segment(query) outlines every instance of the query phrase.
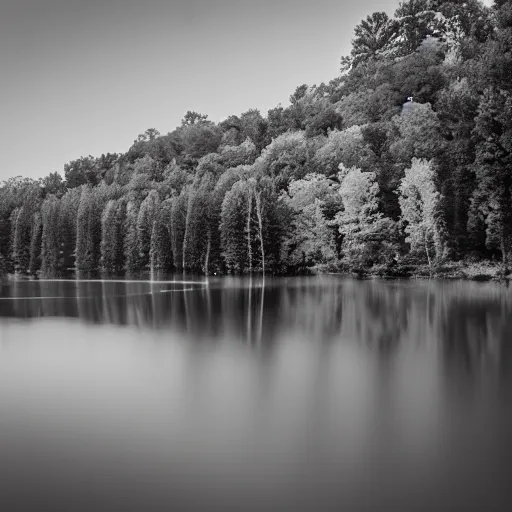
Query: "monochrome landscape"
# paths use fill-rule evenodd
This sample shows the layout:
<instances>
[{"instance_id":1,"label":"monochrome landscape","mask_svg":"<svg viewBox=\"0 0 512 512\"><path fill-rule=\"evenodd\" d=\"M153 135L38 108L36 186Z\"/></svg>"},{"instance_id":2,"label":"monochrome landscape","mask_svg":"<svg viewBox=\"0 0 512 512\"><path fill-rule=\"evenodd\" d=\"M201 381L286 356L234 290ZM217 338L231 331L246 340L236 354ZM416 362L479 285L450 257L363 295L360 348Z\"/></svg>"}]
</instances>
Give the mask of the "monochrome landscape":
<instances>
[{"instance_id":1,"label":"monochrome landscape","mask_svg":"<svg viewBox=\"0 0 512 512\"><path fill-rule=\"evenodd\" d=\"M386 4L384 13L344 7L361 20L350 28L351 46L339 52L330 80L299 85L267 109L252 108L213 119L196 106L183 104L181 120L167 133L148 127L122 150L116 137L113 149L93 156L82 153L63 163L63 171L21 173L38 141L29 136L18 157L20 176L1 165L0 200L0 509L69 511L252 510L300 511L361 510L511 510L508 465L511 453L512 400L512 1L411 0ZM183 30L219 17L209 3L155 2L155 12L183 18ZM122 39L121 29L109 18L121 12L118 0L105 0L75 12L76 19L92 13ZM275 1L275 14L285 32L304 22L305 4ZM217 9L247 23L256 2L218 1ZM0 10L3 19L30 20L32 0ZM211 41L206 35L175 49L191 59ZM143 113L144 99L124 105L126 119ZM49 13L67 12L61 0L45 0ZM147 104L161 94L148 77ZM312 38L322 38L322 28L311 21ZM334 7L330 0L321 0L315 12ZM150 37L152 25L140 19L142 33ZM237 84L237 66L234 58L229 82ZM248 27L247 60L254 43ZM219 88L219 104L229 100ZM276 27L268 22L268 39ZM2 153L11 153L5 138Z\"/></svg>"}]
</instances>

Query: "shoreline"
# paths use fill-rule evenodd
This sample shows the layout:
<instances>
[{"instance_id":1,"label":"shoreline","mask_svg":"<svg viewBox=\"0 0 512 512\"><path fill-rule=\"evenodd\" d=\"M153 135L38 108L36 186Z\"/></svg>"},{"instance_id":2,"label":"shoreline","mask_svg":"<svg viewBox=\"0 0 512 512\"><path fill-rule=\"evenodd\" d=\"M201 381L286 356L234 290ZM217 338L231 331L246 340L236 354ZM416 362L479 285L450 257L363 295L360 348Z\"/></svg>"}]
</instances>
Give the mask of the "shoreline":
<instances>
[{"instance_id":1,"label":"shoreline","mask_svg":"<svg viewBox=\"0 0 512 512\"><path fill-rule=\"evenodd\" d=\"M494 282L509 283L512 279L512 273L510 269L505 270L501 264L493 264L489 262L471 263L465 263L451 262L445 264L436 266L431 269L426 265L408 265L400 266L398 265L394 268L378 268L362 269L359 271L339 271L327 270L320 267L315 269L313 273L322 274L345 275L361 279L372 279L377 278L390 280L393 279L403 279L407 280L416 279L453 280L484 282Z\"/></svg>"},{"instance_id":2,"label":"shoreline","mask_svg":"<svg viewBox=\"0 0 512 512\"><path fill-rule=\"evenodd\" d=\"M310 275L322 275L345 276L363 280L368 279L399 280L425 279L446 280L459 280L464 281L509 283L512 279L512 270L503 268L503 264L494 264L490 262L468 263L450 262L430 268L426 265L397 265L393 267L373 267L368 269L352 270L348 269L344 270L334 265L319 265L306 268L302 272L274 274L276 275L267 274L268 277L302 277ZM0 276L0 281L39 281L43 276L7 273ZM115 276L94 271L94 275L102 276L107 279ZM130 274L116 275L121 279L130 279ZM221 274L217 273L216 277L228 276L233 274ZM136 277L144 277L146 273L138 273ZM261 274L261 271L255 271L254 275ZM245 273L240 276L250 275ZM184 272L176 272L180 275ZM55 276L56 281L60 278Z\"/></svg>"}]
</instances>

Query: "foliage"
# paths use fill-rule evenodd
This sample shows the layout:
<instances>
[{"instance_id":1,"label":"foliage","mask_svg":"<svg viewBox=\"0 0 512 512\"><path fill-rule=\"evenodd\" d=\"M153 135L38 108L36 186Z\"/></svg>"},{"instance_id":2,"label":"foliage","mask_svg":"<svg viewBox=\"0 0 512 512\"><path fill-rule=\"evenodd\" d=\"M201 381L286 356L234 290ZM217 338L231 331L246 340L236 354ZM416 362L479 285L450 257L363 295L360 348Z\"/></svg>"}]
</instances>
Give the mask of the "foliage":
<instances>
[{"instance_id":1,"label":"foliage","mask_svg":"<svg viewBox=\"0 0 512 512\"><path fill-rule=\"evenodd\" d=\"M174 257L174 264L177 269L182 270L184 267L183 257L184 253L184 242L185 238L188 204L189 188L183 188L179 196L172 197L171 218L171 240L172 250Z\"/></svg>"},{"instance_id":2,"label":"foliage","mask_svg":"<svg viewBox=\"0 0 512 512\"><path fill-rule=\"evenodd\" d=\"M108 199L108 191L103 187L91 187L83 185L77 215L76 257L76 267L78 271L91 272L99 270L100 266L101 250L101 231L102 211Z\"/></svg>"},{"instance_id":3,"label":"foliage","mask_svg":"<svg viewBox=\"0 0 512 512\"><path fill-rule=\"evenodd\" d=\"M395 51L396 40L398 36L399 25L396 20L391 20L385 12L377 12L365 18L355 29L355 39L352 41L353 47L351 55L354 66L368 59L391 56Z\"/></svg>"},{"instance_id":4,"label":"foliage","mask_svg":"<svg viewBox=\"0 0 512 512\"><path fill-rule=\"evenodd\" d=\"M443 142L440 135L440 123L437 115L432 109L430 104L423 104L412 102L404 105L401 115L393 118L393 123L398 133L398 138L395 143L391 146L390 151L395 159L405 164L410 163L413 158L420 158L431 159L439 156L443 148Z\"/></svg>"},{"instance_id":5,"label":"foliage","mask_svg":"<svg viewBox=\"0 0 512 512\"><path fill-rule=\"evenodd\" d=\"M126 220L126 201L123 199L116 200L111 198L107 203L103 212L101 222L102 229L101 248L101 269L105 272L116 274L122 272L124 265L124 255L123 251L124 239L124 228Z\"/></svg>"},{"instance_id":6,"label":"foliage","mask_svg":"<svg viewBox=\"0 0 512 512\"><path fill-rule=\"evenodd\" d=\"M411 167L407 169L399 189L400 195L399 200L402 212L401 223L407 236L405 240L409 243L413 252L424 252L431 267L433 259L438 260L444 256L446 247L440 208L441 196L435 185L435 175L433 166L431 161L413 158Z\"/></svg>"},{"instance_id":7,"label":"foliage","mask_svg":"<svg viewBox=\"0 0 512 512\"><path fill-rule=\"evenodd\" d=\"M378 202L379 187L374 172L364 172L356 168L347 169L341 166L339 193L344 207L336 216L336 222L343 237L342 248L345 262L349 267L367 268L379 263L389 263L396 251L396 229L395 224L391 219L387 218L379 211Z\"/></svg>"},{"instance_id":8,"label":"foliage","mask_svg":"<svg viewBox=\"0 0 512 512\"><path fill-rule=\"evenodd\" d=\"M16 214L12 218L12 257L15 271L21 273L27 273L29 269L31 257L30 251L34 219L34 215L39 211L41 204L41 188L37 185L33 183L26 191L24 195L22 205L16 210Z\"/></svg>"},{"instance_id":9,"label":"foliage","mask_svg":"<svg viewBox=\"0 0 512 512\"><path fill-rule=\"evenodd\" d=\"M376 163L376 158L373 152L364 139L363 133L361 127L357 126L353 126L342 131L336 130L330 131L325 144L318 149L314 156L314 167L316 171L327 176L332 176L336 174L340 163L347 167L351 167L359 165L361 169L368 170L374 167Z\"/></svg>"},{"instance_id":10,"label":"foliage","mask_svg":"<svg viewBox=\"0 0 512 512\"><path fill-rule=\"evenodd\" d=\"M302 268L316 264L324 264L336 262L336 249L335 232L332 228L327 217L326 206L329 200L333 200L337 195L337 185L323 175L317 174L308 174L304 179L295 181L290 186L287 194L283 195L283 200L290 210L292 216L291 227L286 236L286 255L289 265Z\"/></svg>"},{"instance_id":11,"label":"foliage","mask_svg":"<svg viewBox=\"0 0 512 512\"><path fill-rule=\"evenodd\" d=\"M220 230L223 253L227 265L230 270L243 273L249 265L249 254L247 242L249 236L249 248L251 243L250 240L251 233L247 231L247 217L250 215L249 206L252 202L252 193L246 180L238 180L225 196L222 205Z\"/></svg>"},{"instance_id":12,"label":"foliage","mask_svg":"<svg viewBox=\"0 0 512 512\"><path fill-rule=\"evenodd\" d=\"M476 158L473 167L477 184L471 197L470 220L476 231L480 225L485 231L485 247L491 250L496 249L500 251L503 262L507 264L512 248L512 96L504 91L493 89L487 89L484 95L476 121L475 132L483 138L476 148Z\"/></svg>"},{"instance_id":13,"label":"foliage","mask_svg":"<svg viewBox=\"0 0 512 512\"><path fill-rule=\"evenodd\" d=\"M138 215L140 204L136 201L132 201L127 202L126 210L126 214L124 230L125 234L124 245L125 270L129 273L134 273L140 270L140 261L137 226Z\"/></svg>"},{"instance_id":14,"label":"foliage","mask_svg":"<svg viewBox=\"0 0 512 512\"><path fill-rule=\"evenodd\" d=\"M215 176L211 173L206 173L201 178L189 192L185 225L183 256L183 268L196 271L207 271L211 252L210 207L212 199L212 194L215 184Z\"/></svg>"},{"instance_id":15,"label":"foliage","mask_svg":"<svg viewBox=\"0 0 512 512\"><path fill-rule=\"evenodd\" d=\"M160 206L160 199L157 190L151 190L147 196L141 204L137 218L137 240L138 262L140 269L145 269L150 267L150 255L151 239L154 234L155 224L158 218Z\"/></svg>"},{"instance_id":16,"label":"foliage","mask_svg":"<svg viewBox=\"0 0 512 512\"><path fill-rule=\"evenodd\" d=\"M263 151L261 155L255 163L256 172L261 174L270 176L275 180L279 187L286 187L291 180L302 178L307 172L307 166L309 158L308 142L303 131L285 133L279 136L270 143Z\"/></svg>"},{"instance_id":17,"label":"foliage","mask_svg":"<svg viewBox=\"0 0 512 512\"><path fill-rule=\"evenodd\" d=\"M42 261L41 268L43 276L51 277L55 276L61 267L61 254L62 234L59 228L61 219L61 205L56 196L51 195L46 198L42 206L42 236L41 257Z\"/></svg>"},{"instance_id":18,"label":"foliage","mask_svg":"<svg viewBox=\"0 0 512 512\"><path fill-rule=\"evenodd\" d=\"M329 82L316 85L301 84L291 93L288 103L271 108L265 116L255 108L214 123L204 114L188 110L180 125L166 135L151 127L137 137L125 153L81 157L64 164L64 173L53 172L37 181L16 177L0 184L0 257L2 272L53 275L67 269L113 273L155 270L189 270L206 273L232 271L299 272L313 266L386 272L401 259L414 261L433 273L440 260L465 260L475 253L481 261L499 260L509 266L512 250L512 3L497 0L489 9L476 0L403 0L392 17L382 12L371 13L355 27L352 51L342 59L342 73Z\"/></svg>"},{"instance_id":19,"label":"foliage","mask_svg":"<svg viewBox=\"0 0 512 512\"><path fill-rule=\"evenodd\" d=\"M172 232L171 223L172 199L169 198L163 201L160 205L159 211L154 223L150 246L150 264L151 268L163 271L168 271L172 270L174 261L174 255L172 249Z\"/></svg>"},{"instance_id":20,"label":"foliage","mask_svg":"<svg viewBox=\"0 0 512 512\"><path fill-rule=\"evenodd\" d=\"M42 231L43 227L41 214L38 210L32 217L31 233L30 252L30 258L28 272L31 274L36 274L40 270L41 266L41 257L42 235Z\"/></svg>"}]
</instances>

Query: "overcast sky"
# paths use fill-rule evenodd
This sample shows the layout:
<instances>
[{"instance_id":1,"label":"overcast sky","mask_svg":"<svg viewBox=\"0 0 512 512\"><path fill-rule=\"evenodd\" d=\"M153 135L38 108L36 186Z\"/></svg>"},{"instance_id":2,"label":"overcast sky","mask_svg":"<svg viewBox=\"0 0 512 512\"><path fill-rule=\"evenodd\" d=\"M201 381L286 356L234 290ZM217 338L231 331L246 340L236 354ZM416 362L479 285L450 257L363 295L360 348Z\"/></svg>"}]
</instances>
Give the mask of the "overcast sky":
<instances>
[{"instance_id":1,"label":"overcast sky","mask_svg":"<svg viewBox=\"0 0 512 512\"><path fill-rule=\"evenodd\" d=\"M0 0L0 107L0 180L17 175L39 177L56 170L62 172L64 163L84 155L126 151L138 134L151 126L166 134L176 127L188 109L207 113L214 122L254 107L264 112L280 103L285 104L297 85L326 82L338 75L340 56L349 52L354 27L366 15L378 10L393 14L399 0L195 0Z\"/></svg>"}]
</instances>

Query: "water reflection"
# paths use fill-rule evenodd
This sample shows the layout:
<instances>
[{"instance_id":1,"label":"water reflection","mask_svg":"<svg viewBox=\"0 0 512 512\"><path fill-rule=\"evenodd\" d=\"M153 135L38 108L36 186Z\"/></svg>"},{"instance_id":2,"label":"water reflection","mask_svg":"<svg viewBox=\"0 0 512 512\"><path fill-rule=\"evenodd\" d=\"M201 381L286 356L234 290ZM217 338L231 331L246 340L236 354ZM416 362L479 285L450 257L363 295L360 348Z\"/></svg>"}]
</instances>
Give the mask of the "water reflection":
<instances>
[{"instance_id":1,"label":"water reflection","mask_svg":"<svg viewBox=\"0 0 512 512\"><path fill-rule=\"evenodd\" d=\"M160 281L15 281L3 284L0 290L0 316L30 319L44 317L72 317L85 322L156 329L172 329L198 339L217 339L227 336L238 339L250 345L271 345L284 329L293 330L310 339L326 344L332 343L341 337L355 340L382 355L392 355L403 342L425 345L442 353L448 364L454 364L468 372L477 371L484 364L509 366L511 355L509 339L512 332L512 290L504 285L481 283L428 281L413 282L391 281L358 281L330 276L307 278L276 279L256 277L246 278L200 279L193 276L172 283L160 277Z\"/></svg>"},{"instance_id":2,"label":"water reflection","mask_svg":"<svg viewBox=\"0 0 512 512\"><path fill-rule=\"evenodd\" d=\"M174 284L162 280L157 282L76 281L3 283L0 297L0 358L0 498L31 499L41 508L43 503L53 509L96 510L399 510L460 510L476 505L481 510L509 510L512 503L507 474L511 452L512 289L492 283L354 280L331 276L281 279L176 277Z\"/></svg>"}]
</instances>

